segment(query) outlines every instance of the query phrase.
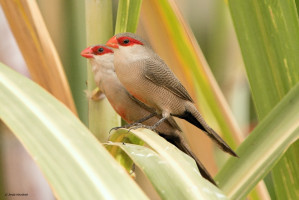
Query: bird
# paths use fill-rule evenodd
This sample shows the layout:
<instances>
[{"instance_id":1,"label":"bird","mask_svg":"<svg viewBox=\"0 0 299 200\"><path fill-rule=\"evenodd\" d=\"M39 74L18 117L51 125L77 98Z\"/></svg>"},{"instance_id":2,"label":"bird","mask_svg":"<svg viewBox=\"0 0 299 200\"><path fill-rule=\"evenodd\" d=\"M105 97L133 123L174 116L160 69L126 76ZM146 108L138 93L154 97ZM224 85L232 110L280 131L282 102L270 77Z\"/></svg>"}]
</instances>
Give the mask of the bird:
<instances>
[{"instance_id":1,"label":"bird","mask_svg":"<svg viewBox=\"0 0 299 200\"><path fill-rule=\"evenodd\" d=\"M117 34L112 37L107 41L106 45L114 49L114 66L117 77L129 93L137 99L152 109L154 109L157 114L162 115L162 118L154 124L150 126L146 126L146 128L153 129L157 128L163 121L168 119L173 116L183 119L187 121L200 129L210 137L219 147L219 148L233 156L238 157L237 155L229 146L206 122L196 107L193 100L185 88L163 60L155 53L150 44L139 36L133 33L126 32Z\"/></svg>"},{"instance_id":2,"label":"bird","mask_svg":"<svg viewBox=\"0 0 299 200\"><path fill-rule=\"evenodd\" d=\"M81 52L81 56L89 59L91 64L95 82L98 87L105 95L109 102L117 113L128 123L135 123L136 121L141 122L146 125L150 125L159 121L163 117L156 114L154 109L150 108L132 96L125 88L119 80L114 69L114 53L112 48L104 45L96 45L88 47ZM181 130L173 118L171 117L161 123L159 127L156 128L157 133L180 150L194 159L200 172L203 177L215 185L216 184L212 177L204 166L191 150L189 146L182 135Z\"/></svg>"}]
</instances>

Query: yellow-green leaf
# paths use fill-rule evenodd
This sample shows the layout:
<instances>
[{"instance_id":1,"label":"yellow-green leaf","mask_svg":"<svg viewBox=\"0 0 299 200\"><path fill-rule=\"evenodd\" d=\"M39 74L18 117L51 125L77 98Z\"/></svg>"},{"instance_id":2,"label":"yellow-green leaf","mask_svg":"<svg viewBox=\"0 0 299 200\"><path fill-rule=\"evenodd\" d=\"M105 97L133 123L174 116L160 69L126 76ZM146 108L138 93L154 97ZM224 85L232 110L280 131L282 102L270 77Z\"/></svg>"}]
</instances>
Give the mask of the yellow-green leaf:
<instances>
[{"instance_id":1,"label":"yellow-green leaf","mask_svg":"<svg viewBox=\"0 0 299 200\"><path fill-rule=\"evenodd\" d=\"M74 200L91 199L148 199L145 195L126 172L113 158L88 130L78 119L75 115L60 102L36 84L0 63L0 118L11 130L21 142L37 164L50 184L57 199L70 199Z\"/></svg>"}]
</instances>

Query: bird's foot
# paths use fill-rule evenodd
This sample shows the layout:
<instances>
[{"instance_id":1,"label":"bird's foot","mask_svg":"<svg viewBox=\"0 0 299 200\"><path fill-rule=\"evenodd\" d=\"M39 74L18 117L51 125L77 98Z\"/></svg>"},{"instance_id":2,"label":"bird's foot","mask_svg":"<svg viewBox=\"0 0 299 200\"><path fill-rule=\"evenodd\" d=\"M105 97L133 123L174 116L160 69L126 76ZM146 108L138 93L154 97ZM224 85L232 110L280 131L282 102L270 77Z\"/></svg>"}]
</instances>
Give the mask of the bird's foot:
<instances>
[{"instance_id":1,"label":"bird's foot","mask_svg":"<svg viewBox=\"0 0 299 200\"><path fill-rule=\"evenodd\" d=\"M139 126L143 124L140 123L134 123L130 124L127 124L123 126L115 127L110 130L109 133L109 135L112 130L117 130L121 128L125 128L130 130L131 129L135 127L135 126Z\"/></svg>"},{"instance_id":2,"label":"bird's foot","mask_svg":"<svg viewBox=\"0 0 299 200\"><path fill-rule=\"evenodd\" d=\"M134 126L128 129L130 130L128 131L133 130L140 128L145 128L149 129L153 131L157 128L156 127L155 125L151 126L148 126L143 124L139 124Z\"/></svg>"},{"instance_id":3,"label":"bird's foot","mask_svg":"<svg viewBox=\"0 0 299 200\"><path fill-rule=\"evenodd\" d=\"M142 124L137 125L130 128L129 131L133 129L141 128L145 128L149 129L153 131L155 131L158 126L166 119L168 118L164 117L161 119L153 125L151 126L149 126Z\"/></svg>"}]
</instances>

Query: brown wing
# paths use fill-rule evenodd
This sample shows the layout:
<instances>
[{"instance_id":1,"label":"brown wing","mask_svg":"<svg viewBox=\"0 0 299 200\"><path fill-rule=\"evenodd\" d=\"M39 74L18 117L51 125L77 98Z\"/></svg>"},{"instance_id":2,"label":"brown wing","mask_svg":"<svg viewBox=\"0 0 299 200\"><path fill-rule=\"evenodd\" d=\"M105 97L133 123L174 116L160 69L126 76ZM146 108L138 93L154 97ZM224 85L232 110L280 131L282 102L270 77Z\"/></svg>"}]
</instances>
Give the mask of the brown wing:
<instances>
[{"instance_id":1,"label":"brown wing","mask_svg":"<svg viewBox=\"0 0 299 200\"><path fill-rule=\"evenodd\" d=\"M190 96L187 91L175 75L163 61L163 60L156 56L156 57L144 60L144 65L143 65L145 68L144 72L144 76L149 80L155 84L165 88L177 96L183 99L193 102L192 98Z\"/></svg>"}]
</instances>

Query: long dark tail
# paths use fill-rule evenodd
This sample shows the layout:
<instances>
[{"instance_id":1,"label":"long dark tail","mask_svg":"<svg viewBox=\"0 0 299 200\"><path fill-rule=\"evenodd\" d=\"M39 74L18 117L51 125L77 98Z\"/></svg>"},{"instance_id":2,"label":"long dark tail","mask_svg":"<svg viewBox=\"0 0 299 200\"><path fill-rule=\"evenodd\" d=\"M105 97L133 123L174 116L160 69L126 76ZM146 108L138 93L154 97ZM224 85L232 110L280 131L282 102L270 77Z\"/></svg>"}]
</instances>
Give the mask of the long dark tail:
<instances>
[{"instance_id":1,"label":"long dark tail","mask_svg":"<svg viewBox=\"0 0 299 200\"><path fill-rule=\"evenodd\" d=\"M197 127L205 132L222 150L228 153L233 156L238 157L237 155L222 138L210 127L207 124L195 107L196 106L190 104L186 107L186 111L181 115L175 115L178 117L186 120Z\"/></svg>"},{"instance_id":2,"label":"long dark tail","mask_svg":"<svg viewBox=\"0 0 299 200\"><path fill-rule=\"evenodd\" d=\"M190 156L190 157L194 159L200 172L203 177L212 183L217 186L216 182L214 181L212 177L201 162L199 160L190 149L189 147L183 139L178 136L173 135L169 135L159 134L161 136L169 142L176 146L179 149L183 152Z\"/></svg>"}]
</instances>

